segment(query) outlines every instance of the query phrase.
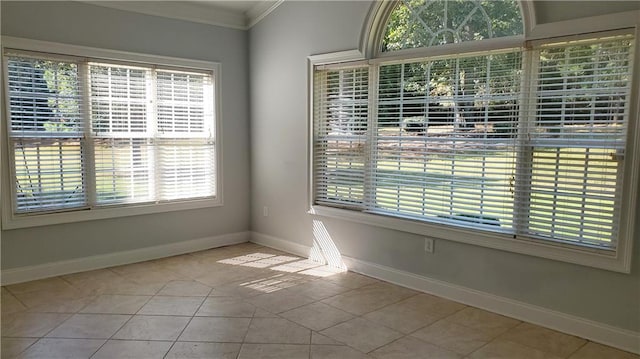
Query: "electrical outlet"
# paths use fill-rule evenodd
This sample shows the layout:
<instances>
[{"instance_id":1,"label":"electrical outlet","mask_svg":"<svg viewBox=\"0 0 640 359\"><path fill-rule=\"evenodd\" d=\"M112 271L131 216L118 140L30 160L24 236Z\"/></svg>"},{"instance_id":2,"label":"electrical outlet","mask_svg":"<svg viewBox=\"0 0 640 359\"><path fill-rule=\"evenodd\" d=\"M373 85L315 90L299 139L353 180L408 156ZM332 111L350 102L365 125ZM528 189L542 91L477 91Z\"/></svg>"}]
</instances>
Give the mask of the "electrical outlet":
<instances>
[{"instance_id":1,"label":"electrical outlet","mask_svg":"<svg viewBox=\"0 0 640 359\"><path fill-rule=\"evenodd\" d=\"M264 217L268 217L269 213L269 208L267 206L263 206L263 215Z\"/></svg>"},{"instance_id":2,"label":"electrical outlet","mask_svg":"<svg viewBox=\"0 0 640 359\"><path fill-rule=\"evenodd\" d=\"M424 248L425 252L429 253L433 253L434 251L434 239L432 238L425 238Z\"/></svg>"}]
</instances>

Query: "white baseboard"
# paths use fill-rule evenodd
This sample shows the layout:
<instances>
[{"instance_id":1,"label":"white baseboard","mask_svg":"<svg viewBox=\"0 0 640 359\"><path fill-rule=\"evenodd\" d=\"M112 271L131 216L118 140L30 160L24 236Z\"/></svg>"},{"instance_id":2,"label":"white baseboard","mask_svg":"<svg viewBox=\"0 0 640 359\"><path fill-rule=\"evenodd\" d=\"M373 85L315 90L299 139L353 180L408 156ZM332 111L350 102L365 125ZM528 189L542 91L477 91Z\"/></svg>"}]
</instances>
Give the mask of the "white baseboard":
<instances>
[{"instance_id":1,"label":"white baseboard","mask_svg":"<svg viewBox=\"0 0 640 359\"><path fill-rule=\"evenodd\" d=\"M472 306L583 338L634 353L640 354L640 333L615 327L605 324L526 303L418 275L408 272L377 264L343 256L343 260L349 270L389 282ZM251 242L300 255L306 255L312 248L282 239L252 231Z\"/></svg>"},{"instance_id":2,"label":"white baseboard","mask_svg":"<svg viewBox=\"0 0 640 359\"><path fill-rule=\"evenodd\" d=\"M251 237L250 241L254 243L280 250L293 254L304 257L308 257L311 251L311 247L303 245L268 235L256 232L251 232Z\"/></svg>"},{"instance_id":3,"label":"white baseboard","mask_svg":"<svg viewBox=\"0 0 640 359\"><path fill-rule=\"evenodd\" d=\"M214 236L131 250L74 259L31 266L15 268L2 271L0 281L2 285L7 285L73 273L98 269L177 255L223 246L248 242L251 237L250 232L245 231Z\"/></svg>"}]
</instances>

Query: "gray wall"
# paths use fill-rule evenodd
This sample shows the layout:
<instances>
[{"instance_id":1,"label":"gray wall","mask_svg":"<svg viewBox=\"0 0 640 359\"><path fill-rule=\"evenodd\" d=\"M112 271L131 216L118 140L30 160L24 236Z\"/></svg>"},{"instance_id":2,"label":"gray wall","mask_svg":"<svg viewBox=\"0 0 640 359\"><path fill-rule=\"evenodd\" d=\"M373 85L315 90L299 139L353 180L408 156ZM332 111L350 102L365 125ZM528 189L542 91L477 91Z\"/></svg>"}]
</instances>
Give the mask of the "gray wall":
<instances>
[{"instance_id":1,"label":"gray wall","mask_svg":"<svg viewBox=\"0 0 640 359\"><path fill-rule=\"evenodd\" d=\"M250 31L251 130L252 202L252 230L308 246L312 244L312 216L307 214L307 85L306 57L310 55L358 48L360 34L370 3L365 1L341 2L285 2ZM333 219L321 219L340 251L344 255L433 278L635 331L640 331L640 244L636 243L633 272L628 275L443 240L437 240L435 254L424 254L421 236ZM615 13L617 4L585 2L575 14L576 2L538 9L549 20L569 19L573 16L595 15L600 8ZM269 217L263 217L262 206L269 206ZM625 4L619 10L628 10Z\"/></svg>"},{"instance_id":2,"label":"gray wall","mask_svg":"<svg viewBox=\"0 0 640 359\"><path fill-rule=\"evenodd\" d=\"M2 269L19 267L139 248L241 231L249 230L249 193L250 169L249 164L248 57L247 32L127 12L75 2L1 2L2 35L58 42L117 50L220 62L222 70L221 99L222 104L224 169L223 207L91 221L34 228L2 231Z\"/></svg>"}]
</instances>

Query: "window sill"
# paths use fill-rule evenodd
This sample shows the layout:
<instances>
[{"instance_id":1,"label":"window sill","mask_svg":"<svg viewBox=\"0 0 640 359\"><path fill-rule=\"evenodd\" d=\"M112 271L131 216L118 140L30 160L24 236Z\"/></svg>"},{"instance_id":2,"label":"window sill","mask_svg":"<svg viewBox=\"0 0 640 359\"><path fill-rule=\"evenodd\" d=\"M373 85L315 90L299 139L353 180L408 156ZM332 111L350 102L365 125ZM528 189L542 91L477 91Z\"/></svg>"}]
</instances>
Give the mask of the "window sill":
<instances>
[{"instance_id":1,"label":"window sill","mask_svg":"<svg viewBox=\"0 0 640 359\"><path fill-rule=\"evenodd\" d=\"M115 206L92 209L74 210L64 212L35 214L17 215L9 213L4 215L2 219L2 229L6 230L51 225L112 218L125 217L140 215L206 208L223 206L221 198L214 198L212 199L201 199L148 204Z\"/></svg>"},{"instance_id":2,"label":"window sill","mask_svg":"<svg viewBox=\"0 0 640 359\"><path fill-rule=\"evenodd\" d=\"M619 253L548 242L530 240L516 239L509 235L481 231L438 224L434 224L376 214L355 211L322 206L312 206L308 213L315 216L332 218L422 235L438 239L448 240L506 251L539 257L576 264L623 273L630 273L630 258Z\"/></svg>"}]
</instances>

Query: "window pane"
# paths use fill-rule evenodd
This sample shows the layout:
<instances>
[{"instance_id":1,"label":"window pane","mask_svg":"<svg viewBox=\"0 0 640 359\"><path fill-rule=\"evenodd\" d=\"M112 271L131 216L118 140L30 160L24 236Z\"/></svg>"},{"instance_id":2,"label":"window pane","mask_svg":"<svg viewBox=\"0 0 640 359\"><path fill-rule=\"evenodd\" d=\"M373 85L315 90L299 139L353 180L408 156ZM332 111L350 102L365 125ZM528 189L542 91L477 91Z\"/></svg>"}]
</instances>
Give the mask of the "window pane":
<instances>
[{"instance_id":1,"label":"window pane","mask_svg":"<svg viewBox=\"0 0 640 359\"><path fill-rule=\"evenodd\" d=\"M80 94L77 64L69 61L48 60L18 56L7 56L10 116L9 123L9 136L13 152L16 196L14 206L16 213L56 210L86 206L83 176L83 162L81 146L81 139L83 128L81 117Z\"/></svg>"},{"instance_id":2,"label":"window pane","mask_svg":"<svg viewBox=\"0 0 640 359\"><path fill-rule=\"evenodd\" d=\"M374 134L374 153L373 182L375 186L375 202L371 204L376 211L462 225L490 226L492 230L507 231L513 227L513 200L516 152L516 134L519 111L520 71L520 53L508 53L483 56L439 60L380 66L379 82L378 126Z\"/></svg>"},{"instance_id":3,"label":"window pane","mask_svg":"<svg viewBox=\"0 0 640 359\"><path fill-rule=\"evenodd\" d=\"M59 140L55 139L21 139L13 141L16 185L16 198L15 209L17 213L45 211L86 206L85 191L83 183L83 160L80 139Z\"/></svg>"},{"instance_id":4,"label":"window pane","mask_svg":"<svg viewBox=\"0 0 640 359\"><path fill-rule=\"evenodd\" d=\"M516 35L523 34L522 16L517 2L512 0L441 0L437 1L421 0L402 0L390 14L383 40L382 51L393 51L410 48L426 47Z\"/></svg>"},{"instance_id":5,"label":"window pane","mask_svg":"<svg viewBox=\"0 0 640 359\"><path fill-rule=\"evenodd\" d=\"M149 103L147 84L149 73L148 69L102 64L89 64L91 85L90 89L92 130L99 136L114 134L128 134L132 133L143 134L149 130L147 120L147 107Z\"/></svg>"},{"instance_id":6,"label":"window pane","mask_svg":"<svg viewBox=\"0 0 640 359\"><path fill-rule=\"evenodd\" d=\"M154 200L154 180L152 176L153 156L153 149L148 139L97 139L94 142L95 164L97 204L146 202Z\"/></svg>"},{"instance_id":7,"label":"window pane","mask_svg":"<svg viewBox=\"0 0 640 359\"><path fill-rule=\"evenodd\" d=\"M64 136L69 137L78 137L78 133L82 132L82 127L77 65L74 63L58 61L51 61L22 57L7 57L9 96L11 120L11 136L48 137Z\"/></svg>"},{"instance_id":8,"label":"window pane","mask_svg":"<svg viewBox=\"0 0 640 359\"><path fill-rule=\"evenodd\" d=\"M630 56L632 52L632 40L628 37L605 39L547 46L539 50L535 127L530 139L533 150L530 163L532 175L530 186L530 221L528 231L532 235L544 238L551 238L615 249L617 235L623 172L623 156L626 139L629 95L631 78L630 71Z\"/></svg>"},{"instance_id":9,"label":"window pane","mask_svg":"<svg viewBox=\"0 0 640 359\"><path fill-rule=\"evenodd\" d=\"M215 146L212 141L197 139L169 139L157 141L157 162L158 172L156 178L159 200L168 200L207 197L215 196L216 181Z\"/></svg>"},{"instance_id":10,"label":"window pane","mask_svg":"<svg viewBox=\"0 0 640 359\"><path fill-rule=\"evenodd\" d=\"M368 68L356 68L341 70L331 70L316 73L316 85L314 89L314 110L316 121L314 127L314 172L316 177L315 188L317 202L339 204L345 206L357 206L363 202L364 192L365 148L368 114Z\"/></svg>"},{"instance_id":11,"label":"window pane","mask_svg":"<svg viewBox=\"0 0 640 359\"><path fill-rule=\"evenodd\" d=\"M158 119L158 132L173 136L177 134L194 134L198 136L213 136L210 120L213 116L213 108L209 102L213 95L211 77L206 75L171 71L157 71Z\"/></svg>"}]
</instances>

